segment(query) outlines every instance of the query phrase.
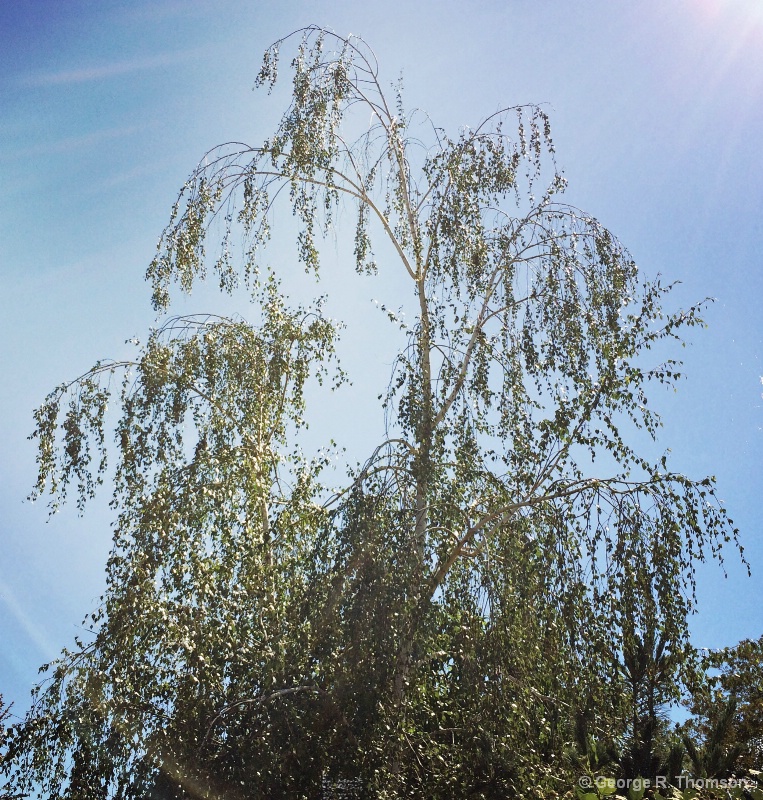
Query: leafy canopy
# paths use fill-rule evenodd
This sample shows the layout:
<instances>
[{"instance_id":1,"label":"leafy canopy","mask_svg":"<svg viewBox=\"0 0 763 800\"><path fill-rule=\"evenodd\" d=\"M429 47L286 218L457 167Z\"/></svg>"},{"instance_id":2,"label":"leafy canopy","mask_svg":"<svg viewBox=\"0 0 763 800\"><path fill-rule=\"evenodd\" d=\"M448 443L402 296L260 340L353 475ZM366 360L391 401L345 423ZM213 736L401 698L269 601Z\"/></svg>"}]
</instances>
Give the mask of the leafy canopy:
<instances>
[{"instance_id":1,"label":"leafy canopy","mask_svg":"<svg viewBox=\"0 0 763 800\"><path fill-rule=\"evenodd\" d=\"M310 27L274 44L266 53L256 84L271 89L278 83L281 51L291 49L292 99L275 132L259 148L232 142L208 152L182 190L147 274L156 311L168 312L176 285L185 293L211 274L225 292L250 291L254 322L209 316L171 317L153 332L132 361L99 363L81 377L54 390L35 414L39 473L35 496L49 492L54 510L72 491L81 510L107 475L113 457L115 523L103 605L87 620L93 634L49 666L27 719L13 734L4 768L14 788L56 797L313 797L322 781L350 780L376 797L489 797L540 780L553 787L578 713L594 717L600 734L615 741L633 728L623 688L629 662L659 635L663 674L658 703L676 694L684 666L696 564L738 536L709 479L692 480L629 445L634 427L655 438L661 420L646 401L649 384L672 385L681 375L678 361L649 364L649 351L701 323L701 305L669 314L661 306L671 286L641 278L630 254L599 221L562 200L566 182L556 166L549 121L539 106L510 107L453 136L404 107L399 86L387 95L373 53L362 40ZM320 273L320 237L338 225L347 206L355 208L354 259L358 273L407 276L416 317L408 324L389 314L405 335L383 403L388 435L342 485L328 485L326 451L307 459L298 448L308 380L344 379L334 361L338 330L320 306L291 309L275 278L261 267L263 250L289 207L297 223L297 258L308 272ZM222 225L221 241L209 249L209 232Z\"/></svg>"}]
</instances>

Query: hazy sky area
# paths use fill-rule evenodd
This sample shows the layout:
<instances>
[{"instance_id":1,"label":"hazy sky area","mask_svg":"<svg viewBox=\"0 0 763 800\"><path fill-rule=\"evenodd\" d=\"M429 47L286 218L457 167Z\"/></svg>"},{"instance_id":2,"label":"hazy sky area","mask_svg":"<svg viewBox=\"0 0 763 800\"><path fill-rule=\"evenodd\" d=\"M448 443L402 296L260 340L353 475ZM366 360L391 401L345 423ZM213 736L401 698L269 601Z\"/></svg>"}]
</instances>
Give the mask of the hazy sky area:
<instances>
[{"instance_id":1,"label":"hazy sky area","mask_svg":"<svg viewBox=\"0 0 763 800\"><path fill-rule=\"evenodd\" d=\"M56 384L81 374L98 359L130 353L126 338L144 336L155 320L143 276L178 190L204 151L227 140L261 143L284 108L285 93L251 92L263 50L278 37L311 22L364 37L375 51L388 83L403 75L407 105L420 107L452 134L506 105L543 102L551 117L559 162L570 182L566 200L598 217L629 247L644 274L682 282L667 303L684 307L710 295L718 300L707 311L708 330L689 329L691 346L679 351L687 377L675 394L654 386L649 401L663 413L664 425L655 453L671 448L671 467L697 478L712 474L741 535L754 574L751 580L729 550L726 579L715 564L699 569L699 612L691 622L697 647L718 647L763 634L763 357L763 0L502 0L495 2L318 2L0 0L0 376L0 690L22 714L39 667L84 633L78 625L99 599L110 542L109 486L81 519L68 507L46 524L46 506L24 502L35 480L32 410ZM291 242L268 251L268 263L305 297L328 292L330 314L348 323L341 354L355 386L322 399L304 448L318 447L333 437L358 461L380 440L384 422L375 397L385 387L397 342L371 300L397 307L410 302L410 288L389 278L358 278L352 269L352 242L340 236L326 247L325 281L318 287L300 272ZM222 300L210 285L177 305L176 311L247 310L243 301Z\"/></svg>"}]
</instances>

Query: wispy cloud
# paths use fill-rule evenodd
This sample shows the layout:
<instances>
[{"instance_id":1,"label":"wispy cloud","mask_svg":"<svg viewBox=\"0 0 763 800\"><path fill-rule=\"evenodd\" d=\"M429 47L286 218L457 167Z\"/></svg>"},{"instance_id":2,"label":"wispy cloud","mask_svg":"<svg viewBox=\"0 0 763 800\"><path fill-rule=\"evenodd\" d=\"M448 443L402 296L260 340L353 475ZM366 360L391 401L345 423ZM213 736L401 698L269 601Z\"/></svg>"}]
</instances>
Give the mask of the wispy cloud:
<instances>
[{"instance_id":1,"label":"wispy cloud","mask_svg":"<svg viewBox=\"0 0 763 800\"><path fill-rule=\"evenodd\" d=\"M203 15L213 11L219 12L219 0L168 0L164 2L155 1L148 4L138 4L118 9L121 21L144 23L151 23L162 22L168 19L179 17L186 19L191 15Z\"/></svg>"},{"instance_id":2,"label":"wispy cloud","mask_svg":"<svg viewBox=\"0 0 763 800\"><path fill-rule=\"evenodd\" d=\"M0 600L17 623L24 631L29 639L47 659L56 652L56 648L43 629L37 625L25 611L22 605L17 599L10 586L0 578Z\"/></svg>"},{"instance_id":3,"label":"wispy cloud","mask_svg":"<svg viewBox=\"0 0 763 800\"><path fill-rule=\"evenodd\" d=\"M30 156L38 156L69 152L79 149L93 146L104 141L126 137L145 129L150 124L143 124L102 129L78 136L67 137L53 141L42 142L15 150L0 151L0 161L14 161L20 158L26 158Z\"/></svg>"},{"instance_id":4,"label":"wispy cloud","mask_svg":"<svg viewBox=\"0 0 763 800\"><path fill-rule=\"evenodd\" d=\"M79 68L29 74L20 78L20 85L28 87L44 87L98 81L141 71L145 71L182 62L198 57L203 53L201 49L190 50L159 54L133 59L118 61Z\"/></svg>"},{"instance_id":5,"label":"wispy cloud","mask_svg":"<svg viewBox=\"0 0 763 800\"><path fill-rule=\"evenodd\" d=\"M103 180L93 184L91 187L91 192L100 192L117 187L148 176L160 174L164 170L173 165L174 161L170 158L142 164L132 169L115 174Z\"/></svg>"}]
</instances>

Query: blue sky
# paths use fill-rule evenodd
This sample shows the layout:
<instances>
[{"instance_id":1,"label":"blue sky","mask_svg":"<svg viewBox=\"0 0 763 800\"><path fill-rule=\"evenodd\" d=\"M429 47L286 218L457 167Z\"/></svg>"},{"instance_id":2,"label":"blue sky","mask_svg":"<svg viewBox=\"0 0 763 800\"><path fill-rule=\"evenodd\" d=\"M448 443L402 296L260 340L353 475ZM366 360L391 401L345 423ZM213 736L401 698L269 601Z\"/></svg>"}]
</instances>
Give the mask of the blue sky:
<instances>
[{"instance_id":1,"label":"blue sky","mask_svg":"<svg viewBox=\"0 0 763 800\"><path fill-rule=\"evenodd\" d=\"M70 643L101 591L110 538L106 495L81 519L69 508L47 523L45 507L23 502L35 479L31 411L54 385L83 371L98 358L124 355L128 336L141 336L154 321L143 276L177 191L205 149L231 139L259 143L281 110L277 99L250 92L263 49L274 39L311 22L362 35L373 48L390 82L403 72L408 105L423 107L438 124L455 131L510 103L545 102L552 119L559 161L569 180L568 200L600 218L630 248L644 273L681 281L672 301L679 306L713 295L707 330L690 332L693 345L682 352L688 377L675 395L654 391L654 405L665 414L660 449L671 447L673 467L698 478L712 473L743 539L755 575L750 581L731 554L727 579L715 566L700 570L700 612L692 622L696 645L716 647L763 634L763 479L763 327L760 310L763 276L763 0L642 0L632 4L605 0L501 0L497 2L280 2L132 0L0 2L0 368L5 379L0 404L0 690L22 711L38 667ZM349 251L337 248L336 268L322 288L332 295L331 313L349 323L343 362L356 382L312 428L316 440L335 436L360 458L383 424L372 400L386 381L394 347L371 300L399 305L394 285L355 278ZM229 307L205 288L180 307L209 312Z\"/></svg>"}]
</instances>

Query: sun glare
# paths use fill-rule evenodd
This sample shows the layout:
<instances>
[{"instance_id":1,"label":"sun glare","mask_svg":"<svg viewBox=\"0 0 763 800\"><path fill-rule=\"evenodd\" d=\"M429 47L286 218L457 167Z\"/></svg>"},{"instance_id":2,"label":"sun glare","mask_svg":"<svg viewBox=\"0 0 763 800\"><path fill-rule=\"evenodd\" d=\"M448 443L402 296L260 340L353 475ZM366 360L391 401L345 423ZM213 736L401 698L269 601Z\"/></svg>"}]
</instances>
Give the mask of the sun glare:
<instances>
[{"instance_id":1,"label":"sun glare","mask_svg":"<svg viewBox=\"0 0 763 800\"><path fill-rule=\"evenodd\" d=\"M715 21L739 25L741 34L749 33L751 29L757 29L763 33L763 0L696 0L696 5L709 21Z\"/></svg>"},{"instance_id":2,"label":"sun glare","mask_svg":"<svg viewBox=\"0 0 763 800\"><path fill-rule=\"evenodd\" d=\"M698 10L697 17L702 31L701 35L708 45L704 58L706 67L711 68L714 76L707 88L710 93L725 83L725 90L737 95L747 104L758 97L763 83L763 0L691 0L691 6Z\"/></svg>"}]
</instances>

